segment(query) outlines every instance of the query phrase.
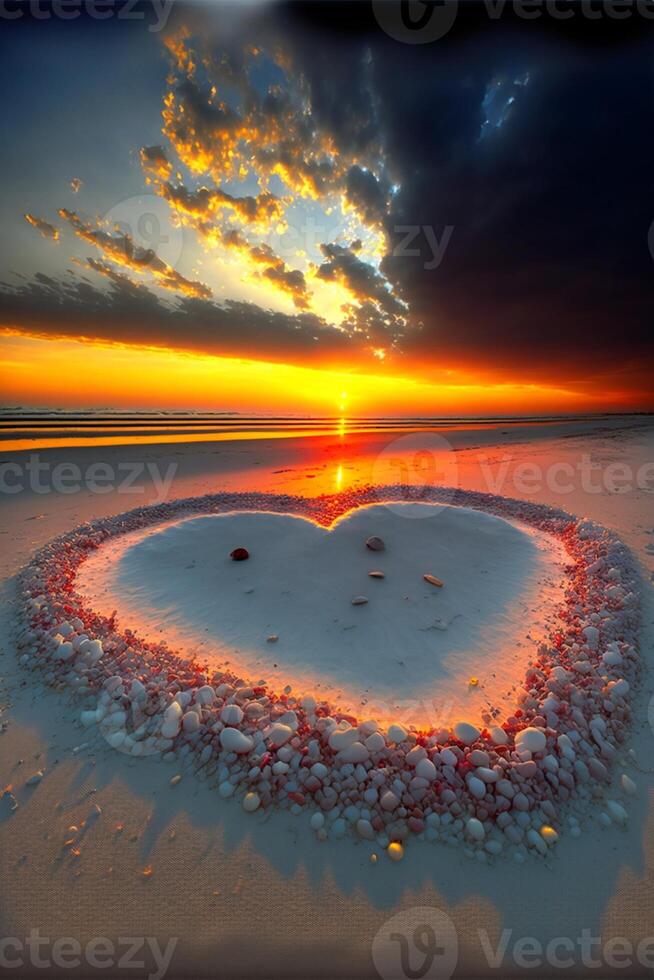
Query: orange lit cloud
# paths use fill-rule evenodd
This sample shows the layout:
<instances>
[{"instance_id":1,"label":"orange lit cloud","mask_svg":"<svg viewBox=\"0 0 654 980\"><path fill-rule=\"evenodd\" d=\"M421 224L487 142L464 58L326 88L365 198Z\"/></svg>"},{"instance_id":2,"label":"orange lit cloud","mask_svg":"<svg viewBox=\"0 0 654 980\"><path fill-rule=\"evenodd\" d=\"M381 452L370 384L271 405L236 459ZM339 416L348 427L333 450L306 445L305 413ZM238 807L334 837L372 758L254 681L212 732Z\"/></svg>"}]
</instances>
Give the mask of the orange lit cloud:
<instances>
[{"instance_id":1,"label":"orange lit cloud","mask_svg":"<svg viewBox=\"0 0 654 980\"><path fill-rule=\"evenodd\" d=\"M77 236L98 248L115 263L140 274L147 273L151 274L159 286L188 296L207 299L212 295L211 290L202 283L189 280L159 258L153 249L144 249L134 244L130 234L111 234L84 221L77 213L64 209L59 209L59 216L70 224Z\"/></svg>"},{"instance_id":2,"label":"orange lit cloud","mask_svg":"<svg viewBox=\"0 0 654 980\"><path fill-rule=\"evenodd\" d=\"M59 240L60 235L59 230L51 224L31 214L28 213L24 215L26 221L33 227L40 232L43 237L55 241Z\"/></svg>"}]
</instances>

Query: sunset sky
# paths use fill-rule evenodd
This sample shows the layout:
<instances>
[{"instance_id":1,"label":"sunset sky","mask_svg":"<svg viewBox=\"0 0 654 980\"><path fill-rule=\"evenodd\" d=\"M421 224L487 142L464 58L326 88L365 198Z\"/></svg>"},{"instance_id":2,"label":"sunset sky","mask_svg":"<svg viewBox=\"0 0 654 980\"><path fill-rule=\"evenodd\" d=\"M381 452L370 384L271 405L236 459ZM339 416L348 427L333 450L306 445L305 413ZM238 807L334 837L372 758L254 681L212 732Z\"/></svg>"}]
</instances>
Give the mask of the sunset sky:
<instances>
[{"instance_id":1,"label":"sunset sky","mask_svg":"<svg viewBox=\"0 0 654 980\"><path fill-rule=\"evenodd\" d=\"M197 408L239 411L374 414L520 413L654 409L651 303L654 268L652 222L654 51L651 24L597 24L494 23L463 15L447 36L429 44L406 44L387 36L367 2L345 18L341 5L266 3L176 5L161 32L149 20L18 19L2 26L0 58L4 97L0 265L0 369L3 405Z\"/></svg>"}]
</instances>

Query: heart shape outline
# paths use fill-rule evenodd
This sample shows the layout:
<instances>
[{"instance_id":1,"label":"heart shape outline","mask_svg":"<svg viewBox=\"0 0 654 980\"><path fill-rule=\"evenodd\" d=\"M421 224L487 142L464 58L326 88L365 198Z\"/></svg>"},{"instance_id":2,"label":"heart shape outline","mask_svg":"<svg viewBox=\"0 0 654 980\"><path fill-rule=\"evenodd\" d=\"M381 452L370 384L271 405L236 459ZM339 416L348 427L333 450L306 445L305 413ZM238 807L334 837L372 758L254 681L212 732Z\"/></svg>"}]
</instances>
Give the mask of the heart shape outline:
<instances>
[{"instance_id":1,"label":"heart shape outline","mask_svg":"<svg viewBox=\"0 0 654 980\"><path fill-rule=\"evenodd\" d=\"M488 731L421 732L387 733L383 747L384 794L374 805L373 832L383 817L393 816L393 834L402 840L408 831L424 835L425 823L415 812L437 814L453 806L491 822L507 808L493 804L493 792L479 794L480 778L473 753L484 753L522 788L514 798L522 797L525 811L558 820L560 807L573 795L584 795L587 776L610 781L610 764L626 736L630 713L627 695L639 672L638 642L640 599L638 572L629 552L613 532L552 507L477 492L439 488L420 488L420 501L464 505L530 524L561 538L571 556L568 633L555 636L525 677L526 701L503 726L505 740L497 744ZM316 499L257 493L221 493L142 508L77 527L41 549L20 576L18 647L23 667L44 670L44 681L61 686L70 682L79 689L109 691L109 697L129 698L125 677L109 670L132 659L129 643L139 643L127 630L123 637L113 633L113 624L82 608L74 589L75 570L90 550L117 533L196 513L225 513L231 510L264 509L279 513L300 513L327 527L343 513L367 503L417 502L415 488L398 485L366 488ZM247 696L264 699L272 706L266 731L253 746L270 750L257 757L269 768L269 758L282 747L275 740L279 717L295 716L292 745L308 751L302 740L312 733L327 737L323 755L335 777L348 762L334 740L337 733L356 726L359 737L365 734L356 718L329 716L327 706L287 708L287 696L253 690ZM428 755L432 761L448 750L458 760L448 787L436 780L412 816L397 799L389 812L384 803L400 776ZM203 678L194 667L163 647L156 650L141 648L140 656L160 680L163 667L170 669L161 691L169 697L174 689L192 701ZM264 779L262 797L248 791L243 807L253 809L273 803L300 811L313 797L323 809L332 799L325 786L305 793L283 790ZM63 615L73 619L75 640L85 628L90 645L102 636L107 647L95 661L87 648L77 651L82 680L58 654L68 641L57 632ZM537 853L546 853L548 845L535 831L527 844ZM543 747L519 752L522 745L537 743L528 734L535 730L544 738ZM229 704L238 702L239 686L230 688ZM572 776L566 754L578 752ZM558 767L559 776L546 772L550 758ZM602 629L582 623L601 622ZM456 832L464 839L465 827Z\"/></svg>"}]
</instances>

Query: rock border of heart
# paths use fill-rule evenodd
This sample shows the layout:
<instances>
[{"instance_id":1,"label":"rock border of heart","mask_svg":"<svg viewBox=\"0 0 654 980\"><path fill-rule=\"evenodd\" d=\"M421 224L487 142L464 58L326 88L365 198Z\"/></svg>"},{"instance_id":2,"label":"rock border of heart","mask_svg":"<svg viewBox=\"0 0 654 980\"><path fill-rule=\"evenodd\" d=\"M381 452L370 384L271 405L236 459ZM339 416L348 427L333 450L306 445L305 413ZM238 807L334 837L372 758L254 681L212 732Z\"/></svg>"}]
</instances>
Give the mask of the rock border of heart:
<instances>
[{"instance_id":1,"label":"rock border of heart","mask_svg":"<svg viewBox=\"0 0 654 980\"><path fill-rule=\"evenodd\" d=\"M312 498L261 493L220 493L148 506L81 525L44 546L19 576L16 640L20 664L54 687L73 691L83 706L81 724L99 730L111 746L134 757L158 756L216 787L222 798L237 797L246 813L274 806L307 816L319 840L353 837L398 859L408 839L461 843L468 855L485 862L507 852L520 862L530 854L546 858L562 832L581 833L574 807L599 806L609 822L626 823L628 814L621 800L608 798L615 766L627 738L631 717L630 698L639 676L640 580L632 554L612 531L548 506L472 491L392 485ZM384 730L373 720L359 720L322 701L255 686L230 673L212 673L162 644L147 643L86 607L75 587L76 571L87 556L113 537L184 517L255 509L300 515L327 527L356 507L384 503L434 503L470 507L526 524L561 540L569 557L564 603L557 616L561 626L536 652L525 675L514 714L500 726L480 729L465 721L448 728L419 730L394 723ZM634 783L623 774L622 788Z\"/></svg>"}]
</instances>

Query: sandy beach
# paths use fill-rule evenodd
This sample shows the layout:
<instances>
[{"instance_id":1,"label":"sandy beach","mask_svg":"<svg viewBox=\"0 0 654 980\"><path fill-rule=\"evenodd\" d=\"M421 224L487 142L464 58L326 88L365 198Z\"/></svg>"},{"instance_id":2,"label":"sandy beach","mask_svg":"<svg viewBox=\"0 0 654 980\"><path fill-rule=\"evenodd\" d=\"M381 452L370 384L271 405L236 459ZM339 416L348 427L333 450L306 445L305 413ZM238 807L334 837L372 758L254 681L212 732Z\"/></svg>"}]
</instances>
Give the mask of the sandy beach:
<instances>
[{"instance_id":1,"label":"sandy beach","mask_svg":"<svg viewBox=\"0 0 654 980\"><path fill-rule=\"evenodd\" d=\"M2 811L3 936L25 936L33 926L49 937L155 937L162 951L173 937L172 976L376 976L374 937L395 914L425 906L442 911L455 932L457 975L479 976L499 957L505 974L558 975L562 970L545 957L540 972L522 960L515 943L530 936L543 945L556 938L579 949L585 929L600 937L603 976L620 973L603 944L619 936L636 947L652 934L652 778L649 762L653 736L648 714L653 626L654 523L652 514L654 427L647 416L537 426L462 427L449 432L378 433L212 443L36 449L47 482L60 462L74 463L84 484L89 466L100 461L114 467L141 464L147 477L129 491L34 492L23 469L24 490L1 499L4 554L0 777L19 805ZM443 842L409 842L402 862L372 861L366 841L318 841L306 816L271 810L250 815L189 773L170 786L176 767L114 751L101 736L81 727L74 695L49 689L19 667L10 634L16 575L39 546L85 521L121 513L141 504L231 490L287 493L311 498L397 481L398 472L415 492L411 508L425 507L424 489L436 483L551 505L615 530L638 561L642 580L641 684L631 692L634 722L614 768L614 784L600 795L621 800L629 813L626 827L602 825L600 803L587 807L578 837L563 833L552 853L523 867L502 857L483 865ZM308 623L283 647L286 624L273 621L274 594L260 620L244 611L242 593L275 579L274 567L239 567L239 600L227 593L206 618L206 569L199 569L181 620L172 598L184 587L166 570L176 549L195 558L227 548L220 524L203 529L201 518L174 525L127 549L120 561L89 566L86 585L96 603L118 599L120 617L140 610L143 628L175 630L190 649L224 622L228 638L258 652L241 666L255 671L269 665L269 645L239 634L239 619L260 639L272 632L284 682L296 674L314 623L320 660L335 643L318 618L334 611L308 598ZM453 636L466 653L460 673L480 678L480 687L446 690L456 712L474 711L487 683L490 701L501 700L489 677L523 670L522 660L489 664L494 646L514 648L527 611L550 608L542 581L553 583L556 555L543 553L507 524L497 554L478 570L492 573L495 589L455 580L440 616L460 615L471 592L478 598L482 626L491 610L509 610L490 630ZM365 531L356 512L330 540L331 556L308 524L298 539L273 523L236 526L238 534L265 542L271 554L285 546L285 567L294 566L293 591L300 596L312 547L324 561L327 582L337 573L347 604L377 556L370 554L357 568L337 550ZM384 700L402 676L410 698L426 668L416 645L418 673L402 675L391 653L411 626L400 621L397 634L375 631L373 619L361 648L379 647L382 667L356 659L356 644L327 667L329 690ZM440 574L420 551L421 524L382 502L375 505L385 538L403 540L419 571ZM433 562L452 565L461 511L451 506ZM469 566L482 526L460 545ZM366 583L366 597L391 584L391 565L384 580ZM618 780L626 773L638 791L627 799ZM434 597L417 590L417 618ZM24 467L30 453L6 453L4 458ZM407 567L398 568L398 594L406 594ZM374 601L346 613L375 616ZM144 948L149 973L157 970L151 947ZM386 612L397 625L403 598ZM26 783L37 770L45 775L35 786ZM523 604L514 606L516 586ZM65 846L72 833L80 843Z\"/></svg>"}]
</instances>

